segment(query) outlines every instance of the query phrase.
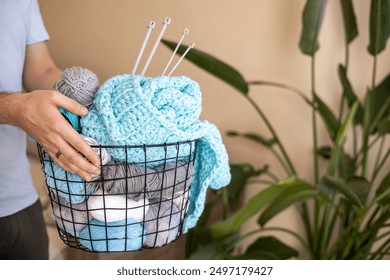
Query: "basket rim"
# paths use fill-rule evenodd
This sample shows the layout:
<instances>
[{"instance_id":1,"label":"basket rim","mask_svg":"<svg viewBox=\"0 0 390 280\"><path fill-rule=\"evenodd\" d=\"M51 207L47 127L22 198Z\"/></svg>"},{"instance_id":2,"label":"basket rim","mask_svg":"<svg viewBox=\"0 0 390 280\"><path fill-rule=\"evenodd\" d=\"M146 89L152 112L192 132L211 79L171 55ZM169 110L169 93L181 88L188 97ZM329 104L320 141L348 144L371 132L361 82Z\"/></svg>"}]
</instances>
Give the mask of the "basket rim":
<instances>
[{"instance_id":1,"label":"basket rim","mask_svg":"<svg viewBox=\"0 0 390 280\"><path fill-rule=\"evenodd\" d=\"M199 137L198 139L187 140L183 141L171 142L166 142L158 144L148 144L128 145L102 145L104 144L98 145L90 145L91 148L111 148L109 149L117 148L121 149L138 148L145 148L164 147L173 146L186 144L190 144L194 142L196 142L195 143L199 141ZM44 147L39 143L37 142L37 145Z\"/></svg>"}]
</instances>

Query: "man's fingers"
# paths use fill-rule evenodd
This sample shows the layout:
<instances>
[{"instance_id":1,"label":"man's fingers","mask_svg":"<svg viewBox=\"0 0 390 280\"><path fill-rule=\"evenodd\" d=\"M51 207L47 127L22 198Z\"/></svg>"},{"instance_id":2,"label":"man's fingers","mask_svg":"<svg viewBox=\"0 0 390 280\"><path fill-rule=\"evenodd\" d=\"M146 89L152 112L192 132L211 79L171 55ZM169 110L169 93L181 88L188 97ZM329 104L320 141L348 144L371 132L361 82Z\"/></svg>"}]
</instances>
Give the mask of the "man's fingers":
<instances>
[{"instance_id":1,"label":"man's fingers","mask_svg":"<svg viewBox=\"0 0 390 280\"><path fill-rule=\"evenodd\" d=\"M54 95L54 101L56 105L67 110L68 111L76 115L80 116L84 116L88 111L86 108L76 101L60 93L56 92L57 94Z\"/></svg>"},{"instance_id":2,"label":"man's fingers","mask_svg":"<svg viewBox=\"0 0 390 280\"><path fill-rule=\"evenodd\" d=\"M62 162L57 158L55 154L49 151L47 151L47 152L50 157L55 163L61 167L66 171L68 172L72 172L73 173L71 168Z\"/></svg>"},{"instance_id":3,"label":"man's fingers","mask_svg":"<svg viewBox=\"0 0 390 280\"><path fill-rule=\"evenodd\" d=\"M73 173L75 173L88 182L92 180L92 176L90 175L86 172L78 168L74 165L72 164L68 161L66 159L62 154L58 157L53 153L52 152L48 152L49 155L53 161L61 167L68 172ZM77 170L77 172L74 172L74 170Z\"/></svg>"},{"instance_id":4,"label":"man's fingers","mask_svg":"<svg viewBox=\"0 0 390 280\"><path fill-rule=\"evenodd\" d=\"M84 140L75 130L67 126L68 127L65 127L63 131L63 135L62 135L65 141L66 141L74 148L82 154L93 164L95 168L94 169L95 172L100 172L100 160L97 154L96 153ZM98 175L100 174L96 173L94 173Z\"/></svg>"},{"instance_id":5,"label":"man's fingers","mask_svg":"<svg viewBox=\"0 0 390 280\"><path fill-rule=\"evenodd\" d=\"M58 147L62 154L60 157L60 160L70 167L73 173L76 173L82 177L89 181L92 177L93 174L100 175L100 169L92 164L78 152L70 145L66 142L64 140L60 140Z\"/></svg>"}]
</instances>

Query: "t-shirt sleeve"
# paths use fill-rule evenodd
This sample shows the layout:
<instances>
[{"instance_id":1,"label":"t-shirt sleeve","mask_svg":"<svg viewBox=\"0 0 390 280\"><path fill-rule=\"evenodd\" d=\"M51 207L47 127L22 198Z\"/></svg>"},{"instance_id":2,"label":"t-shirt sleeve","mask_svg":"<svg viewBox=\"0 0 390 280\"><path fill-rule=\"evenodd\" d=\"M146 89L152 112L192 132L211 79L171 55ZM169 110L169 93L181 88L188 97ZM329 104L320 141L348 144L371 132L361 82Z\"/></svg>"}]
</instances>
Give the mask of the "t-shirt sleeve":
<instances>
[{"instance_id":1,"label":"t-shirt sleeve","mask_svg":"<svg viewBox=\"0 0 390 280\"><path fill-rule=\"evenodd\" d=\"M32 44L49 40L49 36L47 31L44 25L37 0L31 0L31 4L30 6L28 24L29 22L29 28L28 33L27 40L26 44L28 45Z\"/></svg>"}]
</instances>

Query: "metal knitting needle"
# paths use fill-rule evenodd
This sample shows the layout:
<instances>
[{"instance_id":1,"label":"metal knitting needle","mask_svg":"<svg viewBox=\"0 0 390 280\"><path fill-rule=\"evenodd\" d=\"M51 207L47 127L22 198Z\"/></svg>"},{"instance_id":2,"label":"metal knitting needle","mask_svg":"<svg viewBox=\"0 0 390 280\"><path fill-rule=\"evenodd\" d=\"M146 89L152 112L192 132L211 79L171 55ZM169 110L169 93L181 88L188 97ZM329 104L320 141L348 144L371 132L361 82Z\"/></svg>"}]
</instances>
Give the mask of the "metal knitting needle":
<instances>
[{"instance_id":1,"label":"metal knitting needle","mask_svg":"<svg viewBox=\"0 0 390 280\"><path fill-rule=\"evenodd\" d=\"M154 45L141 73L141 75L144 75L148 67L155 52L158 46L159 42L160 42L165 31L170 24L171 22L171 18L167 17L166 17L163 23L163 26Z\"/></svg>"},{"instance_id":2,"label":"metal knitting needle","mask_svg":"<svg viewBox=\"0 0 390 280\"><path fill-rule=\"evenodd\" d=\"M172 76L171 75L181 62L190 50L191 49L195 46L195 42L194 42L190 44L187 48L183 54L177 62L173 68L168 75L168 76Z\"/></svg>"},{"instance_id":3,"label":"metal knitting needle","mask_svg":"<svg viewBox=\"0 0 390 280\"><path fill-rule=\"evenodd\" d=\"M138 55L134 66L132 72L132 74L135 74L141 58L145 49L147 43L149 38L152 31L155 27L155 23L154 21L150 21L147 28L148 28L147 32L140 50Z\"/></svg>"},{"instance_id":4,"label":"metal knitting needle","mask_svg":"<svg viewBox=\"0 0 390 280\"><path fill-rule=\"evenodd\" d=\"M182 33L182 35L178 43L177 44L176 49L175 47L174 51L171 56L162 74L163 77L164 75L165 74L173 59L180 45L184 39L189 33L189 29L187 28L185 28Z\"/></svg>"}]
</instances>

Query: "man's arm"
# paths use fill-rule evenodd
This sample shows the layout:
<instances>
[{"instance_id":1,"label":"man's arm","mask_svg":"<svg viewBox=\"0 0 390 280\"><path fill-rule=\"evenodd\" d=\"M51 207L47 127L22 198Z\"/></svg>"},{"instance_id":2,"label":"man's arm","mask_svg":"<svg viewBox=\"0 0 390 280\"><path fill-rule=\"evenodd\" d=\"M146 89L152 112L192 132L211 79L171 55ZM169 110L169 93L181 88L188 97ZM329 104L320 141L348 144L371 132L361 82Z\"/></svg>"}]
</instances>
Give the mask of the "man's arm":
<instances>
[{"instance_id":1,"label":"man's arm","mask_svg":"<svg viewBox=\"0 0 390 280\"><path fill-rule=\"evenodd\" d=\"M23 75L23 84L28 93L20 94L4 93L0 95L0 123L6 123L20 127L37 140L40 144L44 146L51 158L58 164L66 170L76 173L89 182L92 178L91 174L100 174L100 161L97 155L83 139L62 116L59 109L61 107L77 115L81 116L87 114L87 109L75 101L53 90L53 86L60 76L61 70L57 68L50 55L45 43L38 43L27 46L25 63ZM58 159L55 155L59 150L62 154ZM84 155L88 158L86 160L80 153Z\"/></svg>"}]
</instances>

